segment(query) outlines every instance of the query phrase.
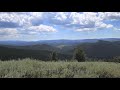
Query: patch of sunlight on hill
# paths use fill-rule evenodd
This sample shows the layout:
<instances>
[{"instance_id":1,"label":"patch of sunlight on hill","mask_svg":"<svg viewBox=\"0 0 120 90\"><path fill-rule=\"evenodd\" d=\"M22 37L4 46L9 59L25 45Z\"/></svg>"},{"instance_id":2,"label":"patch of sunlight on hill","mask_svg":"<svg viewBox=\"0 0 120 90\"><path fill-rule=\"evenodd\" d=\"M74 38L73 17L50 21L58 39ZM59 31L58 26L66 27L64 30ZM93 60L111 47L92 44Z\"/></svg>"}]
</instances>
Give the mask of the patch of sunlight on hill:
<instances>
[{"instance_id":1,"label":"patch of sunlight on hill","mask_svg":"<svg viewBox=\"0 0 120 90\"><path fill-rule=\"evenodd\" d=\"M62 49L64 47L68 45L60 45L56 47Z\"/></svg>"}]
</instances>

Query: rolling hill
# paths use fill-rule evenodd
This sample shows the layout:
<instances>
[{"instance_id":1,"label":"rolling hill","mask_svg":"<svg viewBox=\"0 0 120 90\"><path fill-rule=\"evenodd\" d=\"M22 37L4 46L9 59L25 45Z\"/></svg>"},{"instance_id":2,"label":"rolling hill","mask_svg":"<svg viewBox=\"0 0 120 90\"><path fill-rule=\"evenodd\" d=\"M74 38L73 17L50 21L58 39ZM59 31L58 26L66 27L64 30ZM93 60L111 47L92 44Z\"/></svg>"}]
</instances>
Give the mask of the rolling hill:
<instances>
[{"instance_id":1,"label":"rolling hill","mask_svg":"<svg viewBox=\"0 0 120 90\"><path fill-rule=\"evenodd\" d=\"M103 41L101 40L95 43L86 43L78 45L78 47L82 48L86 53L87 56L93 58L100 58L100 59L104 58L108 59L106 58L112 58L118 56L120 56L120 41L108 42L110 41Z\"/></svg>"},{"instance_id":2,"label":"rolling hill","mask_svg":"<svg viewBox=\"0 0 120 90\"><path fill-rule=\"evenodd\" d=\"M50 56L50 55L52 52L53 51L45 50L38 50L24 49L10 48L4 46L0 46L0 59L3 60L19 59L26 58L30 58L42 60L49 60ZM56 53L58 54L58 58L62 60L64 59L68 59L69 58L70 60L71 56L69 55L62 54L60 53Z\"/></svg>"},{"instance_id":3,"label":"rolling hill","mask_svg":"<svg viewBox=\"0 0 120 90\"><path fill-rule=\"evenodd\" d=\"M45 60L49 60L49 55L54 51L56 51L58 54L58 58L62 60L67 59L72 59L74 51L75 48L78 47L82 48L85 52L87 57L92 58L105 59L112 58L118 56L120 56L120 43L119 39L116 39L111 38L107 39L101 39L103 40L95 39L87 39L82 41L76 40L47 40L32 42L21 42L17 41L20 43L15 42L17 43L14 42L14 44L11 42L5 43L5 42L0 45L0 59L9 59L27 58L31 58ZM83 43L80 43L81 42ZM25 44L22 44L23 43Z\"/></svg>"}]
</instances>

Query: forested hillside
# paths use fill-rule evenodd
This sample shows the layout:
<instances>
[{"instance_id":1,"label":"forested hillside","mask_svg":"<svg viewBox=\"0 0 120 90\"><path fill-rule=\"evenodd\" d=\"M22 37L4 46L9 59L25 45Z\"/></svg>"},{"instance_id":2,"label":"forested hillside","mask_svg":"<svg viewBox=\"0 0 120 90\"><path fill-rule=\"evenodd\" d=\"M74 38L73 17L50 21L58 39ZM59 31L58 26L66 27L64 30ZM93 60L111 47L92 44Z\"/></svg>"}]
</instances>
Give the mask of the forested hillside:
<instances>
[{"instance_id":1,"label":"forested hillside","mask_svg":"<svg viewBox=\"0 0 120 90\"><path fill-rule=\"evenodd\" d=\"M60 44L54 46L53 44L49 45L45 44L27 45L23 46L5 45L1 45L0 48L0 59L5 60L23 58L32 58L42 60L49 60L49 58L50 54L54 51L58 53L57 54L58 59L63 60L67 60L65 59L71 60L73 57L73 55L76 47L77 49L78 47L84 50L86 55L88 58L101 59L109 59L113 58L117 56L120 56L120 41L107 41L99 40L98 42L92 43L86 42L88 43L80 43L75 45L71 44L67 45L64 45L60 43Z\"/></svg>"},{"instance_id":2,"label":"forested hillside","mask_svg":"<svg viewBox=\"0 0 120 90\"><path fill-rule=\"evenodd\" d=\"M25 49L21 49L11 48L0 46L0 59L3 60L19 59L26 58L30 58L42 60L49 60L50 57L49 57L52 52L53 51L45 50L37 50ZM68 59L72 58L68 55L58 53L58 58L62 60L64 59Z\"/></svg>"},{"instance_id":3,"label":"forested hillside","mask_svg":"<svg viewBox=\"0 0 120 90\"><path fill-rule=\"evenodd\" d=\"M87 56L91 58L96 58L105 59L103 58L107 59L112 58L116 56L120 56L120 41L111 42L107 41L103 41L101 40L96 43L92 43L80 44L79 47L83 48L83 49L86 53Z\"/></svg>"}]
</instances>

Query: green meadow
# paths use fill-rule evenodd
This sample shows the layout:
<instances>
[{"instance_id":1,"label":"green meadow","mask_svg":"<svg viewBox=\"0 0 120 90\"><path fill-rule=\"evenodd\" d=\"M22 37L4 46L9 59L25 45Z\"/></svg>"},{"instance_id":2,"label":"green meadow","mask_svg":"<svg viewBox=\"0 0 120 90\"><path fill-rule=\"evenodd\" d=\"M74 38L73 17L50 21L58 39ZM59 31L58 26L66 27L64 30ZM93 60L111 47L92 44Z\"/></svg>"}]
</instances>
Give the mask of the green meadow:
<instances>
[{"instance_id":1,"label":"green meadow","mask_svg":"<svg viewBox=\"0 0 120 90\"><path fill-rule=\"evenodd\" d=\"M27 58L28 59L18 60L4 61L0 61L0 78L119 78L120 76L120 63L110 62L91 62L85 61L87 62L68 61L56 61L58 62L52 61L46 61L34 60Z\"/></svg>"}]
</instances>

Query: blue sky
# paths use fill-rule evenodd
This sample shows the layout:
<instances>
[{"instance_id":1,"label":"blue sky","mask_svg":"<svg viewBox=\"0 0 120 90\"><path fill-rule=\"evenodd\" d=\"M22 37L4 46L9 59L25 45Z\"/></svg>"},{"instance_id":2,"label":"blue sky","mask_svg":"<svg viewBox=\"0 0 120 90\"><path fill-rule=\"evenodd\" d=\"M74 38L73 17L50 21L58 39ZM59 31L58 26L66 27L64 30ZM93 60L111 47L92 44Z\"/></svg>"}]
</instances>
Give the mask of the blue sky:
<instances>
[{"instance_id":1,"label":"blue sky","mask_svg":"<svg viewBox=\"0 0 120 90\"><path fill-rule=\"evenodd\" d=\"M44 40L63 39L84 39L103 38L120 38L120 13L118 12L0 12L0 40L20 40L29 41Z\"/></svg>"}]
</instances>

